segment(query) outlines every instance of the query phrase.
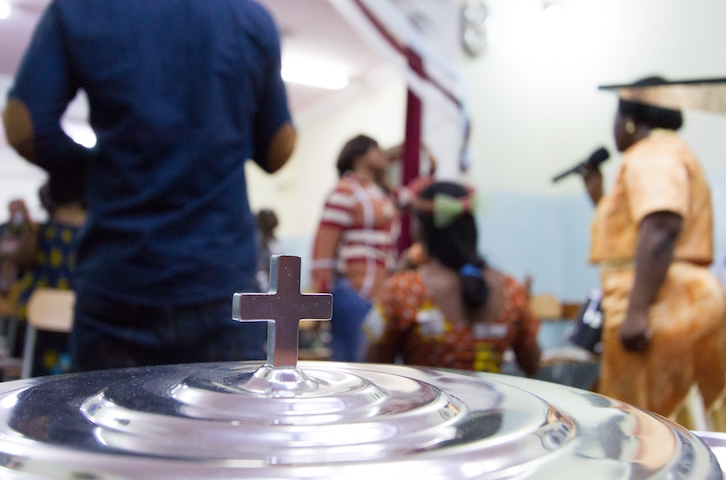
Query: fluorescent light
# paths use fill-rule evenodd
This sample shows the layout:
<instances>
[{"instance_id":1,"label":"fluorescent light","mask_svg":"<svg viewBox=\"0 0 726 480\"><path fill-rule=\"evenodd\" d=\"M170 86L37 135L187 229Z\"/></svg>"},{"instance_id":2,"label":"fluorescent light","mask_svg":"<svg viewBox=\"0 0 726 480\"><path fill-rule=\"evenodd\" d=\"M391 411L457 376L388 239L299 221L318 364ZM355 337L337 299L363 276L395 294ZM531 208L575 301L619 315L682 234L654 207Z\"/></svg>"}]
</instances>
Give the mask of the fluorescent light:
<instances>
[{"instance_id":1,"label":"fluorescent light","mask_svg":"<svg viewBox=\"0 0 726 480\"><path fill-rule=\"evenodd\" d=\"M9 18L12 12L12 8L9 2L8 2L4 0L0 0L0 20L3 20Z\"/></svg>"},{"instance_id":2,"label":"fluorescent light","mask_svg":"<svg viewBox=\"0 0 726 480\"><path fill-rule=\"evenodd\" d=\"M558 21L564 17L567 13L566 9L562 5L556 4L550 4L545 7L544 11L546 18Z\"/></svg>"},{"instance_id":3,"label":"fluorescent light","mask_svg":"<svg viewBox=\"0 0 726 480\"><path fill-rule=\"evenodd\" d=\"M568 32L572 30L567 26L570 23L569 18L568 9L561 5L557 4L550 4L545 7L544 14L544 21L543 26L546 31L542 33L559 42L569 43L568 36Z\"/></svg>"},{"instance_id":4,"label":"fluorescent light","mask_svg":"<svg viewBox=\"0 0 726 480\"><path fill-rule=\"evenodd\" d=\"M288 58L283 58L281 74L285 82L300 84L320 88L335 90L339 90L344 88L348 85L349 81L348 77L343 73L340 66L333 64L310 60L286 57Z\"/></svg>"}]
</instances>

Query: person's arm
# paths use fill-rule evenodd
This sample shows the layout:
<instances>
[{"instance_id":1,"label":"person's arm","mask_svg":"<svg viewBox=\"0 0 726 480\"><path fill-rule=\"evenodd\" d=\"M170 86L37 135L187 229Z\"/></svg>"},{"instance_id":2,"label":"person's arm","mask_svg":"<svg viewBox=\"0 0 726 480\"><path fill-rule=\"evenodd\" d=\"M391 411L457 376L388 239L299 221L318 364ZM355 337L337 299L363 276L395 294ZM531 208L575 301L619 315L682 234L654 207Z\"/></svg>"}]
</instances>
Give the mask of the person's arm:
<instances>
[{"instance_id":1,"label":"person's arm","mask_svg":"<svg viewBox=\"0 0 726 480\"><path fill-rule=\"evenodd\" d=\"M646 349L651 335L648 312L655 300L673 260L675 247L683 222L690 209L690 175L681 149L671 149L669 144L652 142L624 156L622 175L631 217L638 225L638 234L634 252L635 276L629 299L628 309L619 333L621 343L626 350L638 352Z\"/></svg>"},{"instance_id":2,"label":"person's arm","mask_svg":"<svg viewBox=\"0 0 726 480\"><path fill-rule=\"evenodd\" d=\"M541 355L541 351L539 345L535 344L523 351L515 357L519 366L525 373L528 377L533 378L538 373Z\"/></svg>"},{"instance_id":3,"label":"person's arm","mask_svg":"<svg viewBox=\"0 0 726 480\"><path fill-rule=\"evenodd\" d=\"M64 133L60 125L60 120L68 104L74 97L79 87L79 83L68 55L59 13L56 3L51 3L39 22L30 45L22 61L13 86L9 93L3 120L9 144L23 157L54 175L63 175L70 179L80 180L91 154L89 150L77 144Z\"/></svg>"},{"instance_id":4,"label":"person's arm","mask_svg":"<svg viewBox=\"0 0 726 480\"><path fill-rule=\"evenodd\" d=\"M676 213L668 212L655 212L644 217L640 224L638 236L635 263L635 280L630 295L628 310L624 321L619 330L621 342L626 350L637 352L644 351L647 347L650 339L649 320L648 313L665 278L672 261L677 237L682 227L682 217Z\"/></svg>"},{"instance_id":5,"label":"person's arm","mask_svg":"<svg viewBox=\"0 0 726 480\"><path fill-rule=\"evenodd\" d=\"M523 370L528 377L534 377L539 370L541 351L537 339L540 326L540 321L531 311L529 307L529 302L523 286L515 291L512 297L518 312L517 335L512 346L518 366Z\"/></svg>"},{"instance_id":6,"label":"person's arm","mask_svg":"<svg viewBox=\"0 0 726 480\"><path fill-rule=\"evenodd\" d=\"M530 339L517 344L513 348L518 366L523 370L528 377L534 377L537 373L539 369L541 354L541 350L536 339L536 332L532 337L531 333L527 333L526 330L531 329L536 322L538 332L539 325L539 321L527 310L524 322L528 325L524 327L525 333L523 334L525 337L529 335Z\"/></svg>"},{"instance_id":7,"label":"person's arm","mask_svg":"<svg viewBox=\"0 0 726 480\"><path fill-rule=\"evenodd\" d=\"M318 230L314 246L311 272L313 284L313 289L317 292L328 292L332 291L333 285L332 284L335 258L339 241L342 234L342 228L338 226L326 224L321 224Z\"/></svg>"},{"instance_id":8,"label":"person's arm","mask_svg":"<svg viewBox=\"0 0 726 480\"><path fill-rule=\"evenodd\" d=\"M10 260L21 272L33 266L35 262L35 258L38 244L37 237L39 228L37 224L31 223L28 229L22 234L19 247L16 253L10 257Z\"/></svg>"},{"instance_id":9,"label":"person's arm","mask_svg":"<svg viewBox=\"0 0 726 480\"><path fill-rule=\"evenodd\" d=\"M269 34L268 56L264 72L262 88L258 95L258 109L254 122L254 145L253 158L256 163L268 173L274 173L284 166L292 154L296 141L296 133L291 121L291 117L288 107L285 85L281 76L281 57L278 33L273 21L267 15L265 27Z\"/></svg>"},{"instance_id":10,"label":"person's arm","mask_svg":"<svg viewBox=\"0 0 726 480\"><path fill-rule=\"evenodd\" d=\"M266 172L273 174L285 165L293 153L296 141L296 133L291 123L286 123L280 127L273 137L269 147L269 151L267 157L267 163Z\"/></svg>"},{"instance_id":11,"label":"person's arm","mask_svg":"<svg viewBox=\"0 0 726 480\"><path fill-rule=\"evenodd\" d=\"M21 272L34 264L37 245L38 225L33 222L23 200L15 200L10 203L9 207L11 218L16 214L20 214L23 220L22 227L22 232L17 240L18 242L13 250L9 252L4 251L0 251L0 256L2 260L10 263Z\"/></svg>"},{"instance_id":12,"label":"person's arm","mask_svg":"<svg viewBox=\"0 0 726 480\"><path fill-rule=\"evenodd\" d=\"M583 175L583 179L586 190L590 198L594 205L598 204L603 195L603 176L598 167L587 167Z\"/></svg>"},{"instance_id":13,"label":"person's arm","mask_svg":"<svg viewBox=\"0 0 726 480\"><path fill-rule=\"evenodd\" d=\"M332 290L334 263L343 231L351 227L353 220L353 209L357 201L352 192L342 184L339 184L335 190L328 198L325 204L314 244L312 264L312 277L314 289L319 292L328 292Z\"/></svg>"}]
</instances>

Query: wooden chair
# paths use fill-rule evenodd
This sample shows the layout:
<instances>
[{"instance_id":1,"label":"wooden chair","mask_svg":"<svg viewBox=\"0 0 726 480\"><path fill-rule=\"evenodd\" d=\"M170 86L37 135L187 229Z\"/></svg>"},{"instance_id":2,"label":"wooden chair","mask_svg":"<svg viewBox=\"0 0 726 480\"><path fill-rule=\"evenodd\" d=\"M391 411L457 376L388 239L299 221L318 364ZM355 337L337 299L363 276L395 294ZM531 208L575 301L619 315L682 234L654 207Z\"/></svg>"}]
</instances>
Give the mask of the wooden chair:
<instances>
[{"instance_id":1,"label":"wooden chair","mask_svg":"<svg viewBox=\"0 0 726 480\"><path fill-rule=\"evenodd\" d=\"M541 294L531 295L529 301L530 309L534 315L543 320L558 320L562 319L562 303L553 295Z\"/></svg>"},{"instance_id":2,"label":"wooden chair","mask_svg":"<svg viewBox=\"0 0 726 480\"><path fill-rule=\"evenodd\" d=\"M23 352L23 358L21 378L29 378L31 374L36 343L36 332L40 330L67 333L71 331L73 324L73 316L75 300L75 293L71 290L65 290L46 288L39 288L32 293L27 303L27 321L26 334Z\"/></svg>"}]
</instances>

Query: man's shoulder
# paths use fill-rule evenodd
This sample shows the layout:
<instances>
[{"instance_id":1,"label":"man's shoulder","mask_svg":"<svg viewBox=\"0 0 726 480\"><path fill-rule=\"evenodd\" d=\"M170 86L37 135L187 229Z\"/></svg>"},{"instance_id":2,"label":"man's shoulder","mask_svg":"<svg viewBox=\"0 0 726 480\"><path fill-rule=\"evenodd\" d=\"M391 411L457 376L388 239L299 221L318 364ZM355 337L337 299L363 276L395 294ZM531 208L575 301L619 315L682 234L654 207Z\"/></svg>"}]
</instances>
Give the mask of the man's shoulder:
<instances>
[{"instance_id":1,"label":"man's shoulder","mask_svg":"<svg viewBox=\"0 0 726 480\"><path fill-rule=\"evenodd\" d=\"M227 0L230 6L239 13L238 17L238 21L243 23L246 30L252 30L256 35L257 39L273 46L279 44L279 37L276 24L271 14L266 7L255 1L251 0Z\"/></svg>"},{"instance_id":2,"label":"man's shoulder","mask_svg":"<svg viewBox=\"0 0 726 480\"><path fill-rule=\"evenodd\" d=\"M261 4L253 0L227 0L232 4L243 10L247 15L261 26L267 28L276 29L274 19L268 10Z\"/></svg>"},{"instance_id":3,"label":"man's shoulder","mask_svg":"<svg viewBox=\"0 0 726 480\"><path fill-rule=\"evenodd\" d=\"M63 18L81 20L85 17L96 18L102 16L123 14L130 16L141 16L148 18L150 12L155 13L152 17L161 22L165 21L163 12L172 12L176 15L185 15L191 12L200 13L206 11L225 16L232 12L239 12L238 18L243 20L246 27L254 25L262 32L270 32L277 35L274 19L267 9L258 2L251 0L226 0L218 2L183 2L188 4L188 8L170 8L184 0L155 0L151 2L128 2L116 0L94 0L92 8L88 6L89 2L85 0L53 0L48 8L59 12Z\"/></svg>"},{"instance_id":4,"label":"man's shoulder","mask_svg":"<svg viewBox=\"0 0 726 480\"><path fill-rule=\"evenodd\" d=\"M649 136L638 142L630 148L624 154L624 161L629 162L635 162L655 156L657 157L670 156L677 158L681 158L690 155L690 150L688 146L675 132L663 130L654 130Z\"/></svg>"}]
</instances>

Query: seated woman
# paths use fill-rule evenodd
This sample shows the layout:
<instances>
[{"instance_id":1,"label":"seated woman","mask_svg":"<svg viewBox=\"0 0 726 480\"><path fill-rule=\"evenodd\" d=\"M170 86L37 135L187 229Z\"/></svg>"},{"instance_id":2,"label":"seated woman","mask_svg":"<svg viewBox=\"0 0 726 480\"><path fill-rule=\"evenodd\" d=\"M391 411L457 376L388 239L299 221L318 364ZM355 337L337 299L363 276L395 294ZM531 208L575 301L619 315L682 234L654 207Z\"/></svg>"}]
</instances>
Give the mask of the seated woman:
<instances>
[{"instance_id":1,"label":"seated woman","mask_svg":"<svg viewBox=\"0 0 726 480\"><path fill-rule=\"evenodd\" d=\"M416 269L394 275L385 282L380 300L366 318L364 327L370 341L367 353L367 361L392 363L399 354L406 364L492 372L500 372L504 351L512 347L521 370L532 377L539 368L540 351L537 341L539 322L529 310L527 297L523 286L507 275L488 267L477 252L477 233L472 211L474 191L454 183L438 182L424 187L414 198L413 206L417 214L421 242L430 260Z\"/></svg>"},{"instance_id":2,"label":"seated woman","mask_svg":"<svg viewBox=\"0 0 726 480\"><path fill-rule=\"evenodd\" d=\"M47 210L49 217L46 223L31 226L35 234L32 239L28 238L25 248L32 253L32 262L28 265L20 281L22 289L19 296L17 311L17 318L22 322L27 321L27 304L33 292L38 288L49 288L65 290L73 288L76 249L80 231L85 222L86 214L85 203L70 192L66 193L58 186L59 180L53 177L39 190L39 198L42 206ZM70 357L68 351L68 333L45 331L37 331L36 344L31 377L54 374L70 372ZM19 355L23 347L25 329L23 325L16 340L15 354ZM52 192L60 192L63 194L54 196Z\"/></svg>"}]
</instances>

